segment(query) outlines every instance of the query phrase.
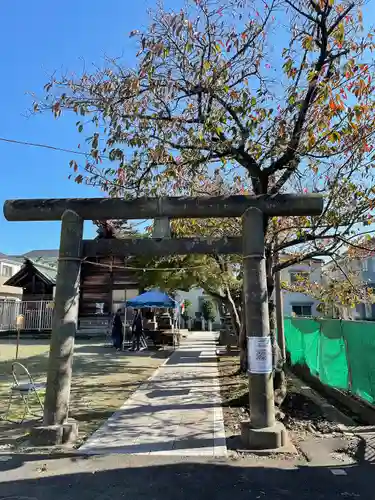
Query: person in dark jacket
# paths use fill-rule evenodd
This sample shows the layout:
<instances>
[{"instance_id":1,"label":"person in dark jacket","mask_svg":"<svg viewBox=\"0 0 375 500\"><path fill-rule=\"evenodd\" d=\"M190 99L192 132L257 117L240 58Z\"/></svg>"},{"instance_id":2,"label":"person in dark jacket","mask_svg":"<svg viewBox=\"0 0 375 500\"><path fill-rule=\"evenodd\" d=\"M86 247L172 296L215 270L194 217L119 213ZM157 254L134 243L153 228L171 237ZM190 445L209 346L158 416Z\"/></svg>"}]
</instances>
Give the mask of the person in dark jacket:
<instances>
[{"instance_id":1,"label":"person in dark jacket","mask_svg":"<svg viewBox=\"0 0 375 500\"><path fill-rule=\"evenodd\" d=\"M118 351L121 350L123 341L123 326L121 318L121 309L119 309L116 313L113 319L112 332L113 345Z\"/></svg>"},{"instance_id":2,"label":"person in dark jacket","mask_svg":"<svg viewBox=\"0 0 375 500\"><path fill-rule=\"evenodd\" d=\"M141 312L140 310L136 309L132 327L133 337L133 342L131 350L135 350L139 351L140 349L140 340L143 333L143 322Z\"/></svg>"}]
</instances>

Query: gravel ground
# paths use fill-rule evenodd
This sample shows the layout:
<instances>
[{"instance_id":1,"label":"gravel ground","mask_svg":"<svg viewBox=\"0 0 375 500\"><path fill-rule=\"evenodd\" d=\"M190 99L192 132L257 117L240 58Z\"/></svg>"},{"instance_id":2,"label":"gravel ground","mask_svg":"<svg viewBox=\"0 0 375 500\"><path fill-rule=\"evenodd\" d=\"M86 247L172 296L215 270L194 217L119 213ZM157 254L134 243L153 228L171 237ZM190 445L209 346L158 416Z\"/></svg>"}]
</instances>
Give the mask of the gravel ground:
<instances>
[{"instance_id":1,"label":"gravel ground","mask_svg":"<svg viewBox=\"0 0 375 500\"><path fill-rule=\"evenodd\" d=\"M298 392L298 387L293 385L293 381L288 379L288 393L280 408L277 408L276 416L279 421L283 422L287 429L291 440L296 448L300 458L312 461L317 459L326 461L330 460L334 463L352 463L359 459L360 439L351 432L347 432L339 425L326 419L319 405L304 395ZM249 419L248 390L248 375L238 374L239 364L238 357L235 353L220 357L219 367L222 399L223 403L224 421L228 446L235 453L240 452L240 441L238 437L240 433L240 421ZM284 457L288 459L288 454Z\"/></svg>"}]
</instances>

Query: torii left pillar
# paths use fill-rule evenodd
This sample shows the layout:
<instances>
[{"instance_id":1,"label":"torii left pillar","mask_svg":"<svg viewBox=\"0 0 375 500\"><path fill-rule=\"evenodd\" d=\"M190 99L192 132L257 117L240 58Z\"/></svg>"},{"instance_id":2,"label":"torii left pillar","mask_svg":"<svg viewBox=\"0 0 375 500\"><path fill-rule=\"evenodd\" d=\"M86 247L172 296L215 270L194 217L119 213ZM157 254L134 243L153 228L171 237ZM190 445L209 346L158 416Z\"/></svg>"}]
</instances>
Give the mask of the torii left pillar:
<instances>
[{"instance_id":1,"label":"torii left pillar","mask_svg":"<svg viewBox=\"0 0 375 500\"><path fill-rule=\"evenodd\" d=\"M38 427L34 427L31 433L31 441L37 445L44 445L63 444L76 439L78 432L77 423L68 419L75 336L77 328L78 318L81 261L82 251L83 219L74 211L66 210L62 217L61 234L53 320L49 358L43 425Z\"/></svg>"}]
</instances>

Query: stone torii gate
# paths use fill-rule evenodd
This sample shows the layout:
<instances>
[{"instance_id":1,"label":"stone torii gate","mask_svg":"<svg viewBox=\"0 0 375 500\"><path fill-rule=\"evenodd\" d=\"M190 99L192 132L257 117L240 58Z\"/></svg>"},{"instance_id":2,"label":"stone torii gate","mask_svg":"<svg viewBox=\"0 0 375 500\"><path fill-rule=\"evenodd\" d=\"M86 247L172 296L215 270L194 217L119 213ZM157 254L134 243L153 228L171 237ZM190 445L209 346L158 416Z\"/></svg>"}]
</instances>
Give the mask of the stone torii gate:
<instances>
[{"instance_id":1,"label":"stone torii gate","mask_svg":"<svg viewBox=\"0 0 375 500\"><path fill-rule=\"evenodd\" d=\"M243 424L242 433L244 445L251 449L269 449L281 447L285 443L286 431L275 419L272 368L272 356L269 324L264 247L263 216L296 216L319 215L323 209L323 197L316 195L303 195L284 194L273 196L243 196L188 198L141 198L129 201L105 198L75 199L41 199L9 200L4 203L4 216L9 221L62 221L58 268L44 412L43 425L32 430L32 439L38 444L57 444L74 439L77 435L77 424L68 418L75 334L77 329L81 260L99 255L127 256L140 254L154 256L195 253L200 254L243 254L244 264L244 304L249 366L249 395L251 412L250 421ZM221 218L225 217L242 217L243 225L242 237L229 237L221 239L184 238L180 239L158 238L112 240L82 240L84 220L130 219L159 219L184 218Z\"/></svg>"}]
</instances>

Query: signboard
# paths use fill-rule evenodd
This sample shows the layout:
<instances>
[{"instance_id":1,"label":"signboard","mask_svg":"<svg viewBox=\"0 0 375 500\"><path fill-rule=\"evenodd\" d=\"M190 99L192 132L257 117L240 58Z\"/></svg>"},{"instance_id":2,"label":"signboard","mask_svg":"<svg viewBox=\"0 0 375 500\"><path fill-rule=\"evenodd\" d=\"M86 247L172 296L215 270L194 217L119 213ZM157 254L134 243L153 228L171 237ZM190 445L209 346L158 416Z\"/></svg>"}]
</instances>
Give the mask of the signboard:
<instances>
[{"instance_id":1,"label":"signboard","mask_svg":"<svg viewBox=\"0 0 375 500\"><path fill-rule=\"evenodd\" d=\"M271 337L269 336L267 337L248 337L248 369L250 373L255 374L267 374L272 372L272 354Z\"/></svg>"},{"instance_id":2,"label":"signboard","mask_svg":"<svg viewBox=\"0 0 375 500\"><path fill-rule=\"evenodd\" d=\"M16 324L17 330L21 330L24 329L25 323L25 319L24 315L18 315L16 319Z\"/></svg>"},{"instance_id":3,"label":"signboard","mask_svg":"<svg viewBox=\"0 0 375 500\"><path fill-rule=\"evenodd\" d=\"M21 314L16 317L16 320L17 336L16 345L16 353L15 358L17 361L19 352L20 335L20 331L24 329L25 327L25 316Z\"/></svg>"}]
</instances>

